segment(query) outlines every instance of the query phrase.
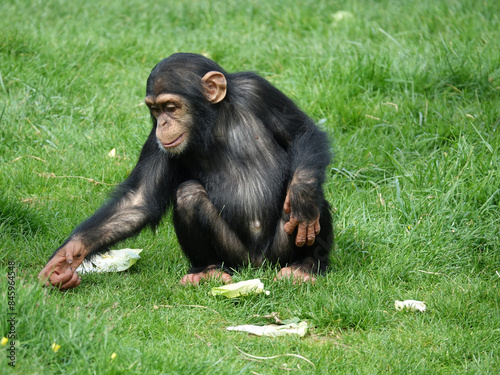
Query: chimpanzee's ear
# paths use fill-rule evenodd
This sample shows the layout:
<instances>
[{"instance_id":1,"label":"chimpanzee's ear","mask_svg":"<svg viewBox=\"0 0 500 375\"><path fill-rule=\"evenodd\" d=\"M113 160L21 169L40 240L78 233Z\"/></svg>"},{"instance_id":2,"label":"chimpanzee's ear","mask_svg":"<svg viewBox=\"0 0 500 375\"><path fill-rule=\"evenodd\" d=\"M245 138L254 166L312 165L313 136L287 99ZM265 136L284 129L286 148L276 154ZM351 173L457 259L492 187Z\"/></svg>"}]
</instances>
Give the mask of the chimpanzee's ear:
<instances>
[{"instance_id":1,"label":"chimpanzee's ear","mask_svg":"<svg viewBox=\"0 0 500 375\"><path fill-rule=\"evenodd\" d=\"M227 82L225 76L221 72L215 71L211 71L206 73L202 80L204 84L205 88L205 98L213 104L219 103L221 101L225 98L227 90Z\"/></svg>"}]
</instances>

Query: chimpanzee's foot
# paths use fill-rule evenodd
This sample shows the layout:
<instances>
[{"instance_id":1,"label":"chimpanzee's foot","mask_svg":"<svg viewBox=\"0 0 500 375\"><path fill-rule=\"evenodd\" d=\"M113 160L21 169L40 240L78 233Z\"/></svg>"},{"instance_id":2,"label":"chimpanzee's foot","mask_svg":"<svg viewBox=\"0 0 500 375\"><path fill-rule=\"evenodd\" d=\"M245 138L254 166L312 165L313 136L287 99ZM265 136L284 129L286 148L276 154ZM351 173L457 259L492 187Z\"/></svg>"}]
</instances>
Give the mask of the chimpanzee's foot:
<instances>
[{"instance_id":1,"label":"chimpanzee's foot","mask_svg":"<svg viewBox=\"0 0 500 375\"><path fill-rule=\"evenodd\" d=\"M224 284L228 284L232 282L232 277L227 273L219 269L214 265L211 265L206 267L203 271L196 273L191 273L187 274L180 280L180 284L187 285L192 285L196 286L200 284L201 281L206 280L214 279L215 280L221 280Z\"/></svg>"},{"instance_id":2,"label":"chimpanzee's foot","mask_svg":"<svg viewBox=\"0 0 500 375\"><path fill-rule=\"evenodd\" d=\"M310 282L314 284L316 281L316 277L312 275L312 274L308 272L303 270L300 265L291 266L282 268L275 278L274 280L280 280L286 278L293 278L293 284L305 282Z\"/></svg>"}]
</instances>

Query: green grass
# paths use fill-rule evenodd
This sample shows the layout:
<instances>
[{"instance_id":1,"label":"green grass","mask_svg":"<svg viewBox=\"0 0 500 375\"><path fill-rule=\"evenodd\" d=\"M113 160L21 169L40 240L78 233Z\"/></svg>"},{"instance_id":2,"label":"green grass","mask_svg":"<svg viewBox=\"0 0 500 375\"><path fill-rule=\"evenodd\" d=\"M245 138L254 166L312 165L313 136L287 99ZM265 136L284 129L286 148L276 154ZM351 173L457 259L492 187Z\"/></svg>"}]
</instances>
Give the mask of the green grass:
<instances>
[{"instance_id":1,"label":"green grass","mask_svg":"<svg viewBox=\"0 0 500 375\"><path fill-rule=\"evenodd\" d=\"M16 368L8 367L7 346L0 348L0 372L19 374L276 374L291 373L498 374L500 370L500 133L500 2L486 1L294 1L154 2L133 0L113 1L3 1L0 5L0 269L7 276L9 260L16 262ZM146 79L152 67L162 58L179 51L206 53L230 71L255 70L289 95L330 134L335 154L325 188L335 216L336 239L329 272L313 286L273 282L274 268L244 269L235 275L236 281L260 277L272 294L227 300L207 295L214 282L196 288L177 285L187 268L168 216L156 232L146 231L118 246L144 248L140 262L124 273L85 276L79 288L63 293L39 287L35 276L73 227L99 207L111 190L131 172L151 125L143 101ZM270 323L264 316L274 312L282 318L305 318L312 327L306 337L261 338L224 330L228 325ZM393 308L396 299L418 299L428 303L426 313L401 313ZM8 335L6 278L0 282L1 313L0 336ZM334 15L342 10L352 14L340 20ZM62 346L56 354L50 349L53 341ZM111 148L117 148L117 158L106 157Z\"/></svg>"}]
</instances>

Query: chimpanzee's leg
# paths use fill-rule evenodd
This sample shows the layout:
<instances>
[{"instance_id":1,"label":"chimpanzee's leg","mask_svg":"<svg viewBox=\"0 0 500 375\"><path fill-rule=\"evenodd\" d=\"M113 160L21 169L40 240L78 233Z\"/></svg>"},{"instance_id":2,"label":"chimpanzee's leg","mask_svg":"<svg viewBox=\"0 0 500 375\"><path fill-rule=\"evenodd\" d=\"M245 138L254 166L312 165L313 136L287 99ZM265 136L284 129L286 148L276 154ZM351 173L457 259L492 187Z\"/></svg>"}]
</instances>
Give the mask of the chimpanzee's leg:
<instances>
[{"instance_id":1,"label":"chimpanzee's leg","mask_svg":"<svg viewBox=\"0 0 500 375\"><path fill-rule=\"evenodd\" d=\"M227 272L230 267L234 267L245 262L248 256L247 250L238 237L229 227L210 200L203 186L196 181L190 180L180 185L177 191L174 214L174 223L177 236L182 249L193 265L188 274L181 279L181 283L198 284L202 279L219 276L227 283L231 281L231 275ZM225 271L217 271L224 267Z\"/></svg>"}]
</instances>

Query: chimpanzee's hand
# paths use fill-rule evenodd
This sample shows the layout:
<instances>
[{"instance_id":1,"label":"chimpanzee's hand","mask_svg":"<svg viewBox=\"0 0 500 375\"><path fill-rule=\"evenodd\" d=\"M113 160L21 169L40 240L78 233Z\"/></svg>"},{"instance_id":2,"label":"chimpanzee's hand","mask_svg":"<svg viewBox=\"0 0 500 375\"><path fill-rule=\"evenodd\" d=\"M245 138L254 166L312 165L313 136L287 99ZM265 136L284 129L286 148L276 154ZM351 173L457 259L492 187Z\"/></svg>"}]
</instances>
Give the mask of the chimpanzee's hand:
<instances>
[{"instance_id":1,"label":"chimpanzee's hand","mask_svg":"<svg viewBox=\"0 0 500 375\"><path fill-rule=\"evenodd\" d=\"M44 283L45 286L53 286L63 290L76 287L80 284L81 279L76 272L76 269L83 261L88 252L86 251L82 242L77 240L71 240L58 250L58 251L42 270L37 277Z\"/></svg>"},{"instance_id":2,"label":"chimpanzee's hand","mask_svg":"<svg viewBox=\"0 0 500 375\"><path fill-rule=\"evenodd\" d=\"M316 236L320 233L319 211L317 217L312 220L301 220L294 215L293 205L290 204L290 193L287 193L285 200L284 206L284 210L286 214L290 214L290 218L288 222L284 226L285 232L291 235L298 226L296 240L295 242L296 246L301 247L305 245L310 246L314 244Z\"/></svg>"}]
</instances>

